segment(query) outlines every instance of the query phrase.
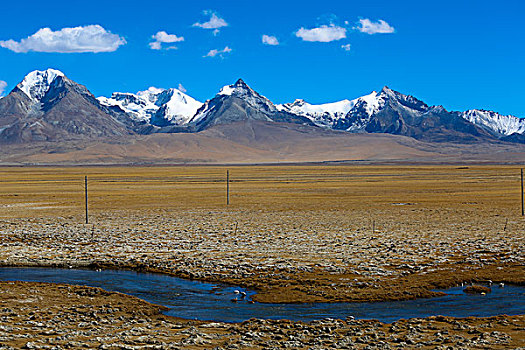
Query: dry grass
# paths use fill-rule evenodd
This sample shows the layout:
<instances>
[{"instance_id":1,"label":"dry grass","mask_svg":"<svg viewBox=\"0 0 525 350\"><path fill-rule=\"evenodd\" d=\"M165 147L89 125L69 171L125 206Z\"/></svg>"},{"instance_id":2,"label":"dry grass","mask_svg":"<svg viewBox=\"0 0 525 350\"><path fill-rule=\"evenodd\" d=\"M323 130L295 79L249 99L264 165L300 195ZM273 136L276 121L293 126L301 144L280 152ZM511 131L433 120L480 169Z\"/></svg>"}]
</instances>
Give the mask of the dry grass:
<instances>
[{"instance_id":1,"label":"dry grass","mask_svg":"<svg viewBox=\"0 0 525 350\"><path fill-rule=\"evenodd\" d=\"M392 214L405 212L407 208L395 203L413 203L417 209L454 209L458 211L475 211L484 217L490 213L516 219L519 215L520 194L519 181L519 168L512 166L461 167L453 166L413 166L409 167L367 166L245 166L229 168L231 172L232 209L254 210L259 209L303 211L315 209L372 211L387 206ZM0 194L1 216L48 216L81 215L83 211L83 176L89 176L90 208L95 213L114 209L139 210L170 209L174 210L197 209L225 209L225 167L131 167L11 168L0 168Z\"/></svg>"}]
</instances>

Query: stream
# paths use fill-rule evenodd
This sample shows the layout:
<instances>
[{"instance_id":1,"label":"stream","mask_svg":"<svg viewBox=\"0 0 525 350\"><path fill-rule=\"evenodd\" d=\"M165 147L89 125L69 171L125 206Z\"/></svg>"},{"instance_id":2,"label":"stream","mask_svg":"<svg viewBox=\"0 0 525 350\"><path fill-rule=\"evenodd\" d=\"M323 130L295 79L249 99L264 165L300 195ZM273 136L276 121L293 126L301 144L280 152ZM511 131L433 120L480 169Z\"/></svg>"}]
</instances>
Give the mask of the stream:
<instances>
[{"instance_id":1,"label":"stream","mask_svg":"<svg viewBox=\"0 0 525 350\"><path fill-rule=\"evenodd\" d=\"M296 321L309 321L330 318L345 319L348 315L360 319L376 319L383 322L391 322L401 319L439 315L459 317L484 317L504 314L515 315L525 313L525 287L508 285L502 288L495 283L492 287L492 292L485 295L469 295L462 292L463 287L456 287L441 291L449 295L434 298L402 301L366 303L327 303L281 304L252 303L251 298L256 292L233 286L192 281L160 274L142 273L124 270L102 270L43 268L0 268L0 280L11 281L17 280L24 281L62 283L66 284L91 286L132 295L152 303L168 307L167 315L190 319L230 322L241 322L251 318L276 319L286 319Z\"/></svg>"}]
</instances>

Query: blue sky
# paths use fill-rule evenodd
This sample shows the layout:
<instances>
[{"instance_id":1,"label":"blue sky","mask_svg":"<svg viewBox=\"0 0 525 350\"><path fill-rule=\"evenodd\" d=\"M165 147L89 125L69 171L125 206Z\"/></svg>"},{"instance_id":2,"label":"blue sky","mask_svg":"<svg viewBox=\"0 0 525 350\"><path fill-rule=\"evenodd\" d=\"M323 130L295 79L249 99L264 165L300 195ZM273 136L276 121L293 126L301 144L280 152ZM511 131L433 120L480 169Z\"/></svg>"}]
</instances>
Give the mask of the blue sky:
<instances>
[{"instance_id":1,"label":"blue sky","mask_svg":"<svg viewBox=\"0 0 525 350\"><path fill-rule=\"evenodd\" d=\"M412 94L430 104L441 104L451 111L478 108L490 109L502 113L525 117L524 89L525 73L525 27L522 23L525 7L524 1L348 1L226 1L98 1L57 0L52 2L31 1L3 3L0 27L0 65L0 80L7 83L6 92L13 88L28 72L37 69L55 68L61 70L70 78L87 86L96 96L109 95L114 91L135 92L152 86L168 88L183 85L188 94L201 101L212 98L222 86L232 83L241 76L250 86L276 103L290 102L299 97L313 104L358 97L386 85L403 93ZM47 33L21 42L46 27L58 33L65 28L81 27L82 31L92 31L78 47L70 47L71 43L54 42L52 48L38 41ZM167 33L156 37L172 43L154 43L152 36L163 31ZM262 42L263 34L273 38L266 41L280 45L267 45ZM367 30L359 20L371 22L372 28ZM87 50L108 52L74 52ZM381 19L386 26L378 28ZM65 53L37 51L70 51Z\"/></svg>"}]
</instances>

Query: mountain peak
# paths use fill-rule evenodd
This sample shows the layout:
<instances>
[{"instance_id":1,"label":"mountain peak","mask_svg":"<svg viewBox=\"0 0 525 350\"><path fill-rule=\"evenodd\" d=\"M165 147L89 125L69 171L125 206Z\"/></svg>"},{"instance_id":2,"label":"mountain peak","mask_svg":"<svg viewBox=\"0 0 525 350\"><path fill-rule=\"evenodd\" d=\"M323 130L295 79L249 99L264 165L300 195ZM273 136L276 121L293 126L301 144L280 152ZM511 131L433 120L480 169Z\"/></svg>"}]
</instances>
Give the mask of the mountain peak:
<instances>
[{"instance_id":1,"label":"mountain peak","mask_svg":"<svg viewBox=\"0 0 525 350\"><path fill-rule=\"evenodd\" d=\"M254 93L254 92L243 80L239 78L234 84L225 86L220 90L219 95L225 95L229 96L234 95L243 95L247 93Z\"/></svg>"},{"instance_id":2,"label":"mountain peak","mask_svg":"<svg viewBox=\"0 0 525 350\"><path fill-rule=\"evenodd\" d=\"M295 99L293 103L292 102L291 106L301 106L305 104L306 103L304 99Z\"/></svg>"},{"instance_id":3,"label":"mountain peak","mask_svg":"<svg viewBox=\"0 0 525 350\"><path fill-rule=\"evenodd\" d=\"M378 95L393 97L397 99L404 99L408 97L412 97L410 95L406 95L401 93L397 91L392 89L385 85L381 90Z\"/></svg>"},{"instance_id":4,"label":"mountain peak","mask_svg":"<svg viewBox=\"0 0 525 350\"><path fill-rule=\"evenodd\" d=\"M51 68L49 68L45 70L35 70L29 73L25 76L25 79L29 77L36 76L65 76L65 74L59 70Z\"/></svg>"},{"instance_id":5,"label":"mountain peak","mask_svg":"<svg viewBox=\"0 0 525 350\"><path fill-rule=\"evenodd\" d=\"M239 78L234 85L234 86L239 87L243 86L243 87L248 85L240 78Z\"/></svg>"},{"instance_id":6,"label":"mountain peak","mask_svg":"<svg viewBox=\"0 0 525 350\"><path fill-rule=\"evenodd\" d=\"M40 100L46 93L49 89L50 86L57 77L66 77L61 71L53 69L46 69L48 70L41 71L35 70L26 75L22 82L20 82L17 86L20 90L24 92L30 99L35 100Z\"/></svg>"},{"instance_id":7,"label":"mountain peak","mask_svg":"<svg viewBox=\"0 0 525 350\"><path fill-rule=\"evenodd\" d=\"M385 85L381 90L380 93L388 94L389 95L394 94L397 92L393 90L392 89Z\"/></svg>"},{"instance_id":8,"label":"mountain peak","mask_svg":"<svg viewBox=\"0 0 525 350\"><path fill-rule=\"evenodd\" d=\"M402 99L407 96L405 95L404 95L399 92L392 89L385 85L380 91L381 92L377 93L377 96L384 99L393 99L395 100Z\"/></svg>"}]
</instances>

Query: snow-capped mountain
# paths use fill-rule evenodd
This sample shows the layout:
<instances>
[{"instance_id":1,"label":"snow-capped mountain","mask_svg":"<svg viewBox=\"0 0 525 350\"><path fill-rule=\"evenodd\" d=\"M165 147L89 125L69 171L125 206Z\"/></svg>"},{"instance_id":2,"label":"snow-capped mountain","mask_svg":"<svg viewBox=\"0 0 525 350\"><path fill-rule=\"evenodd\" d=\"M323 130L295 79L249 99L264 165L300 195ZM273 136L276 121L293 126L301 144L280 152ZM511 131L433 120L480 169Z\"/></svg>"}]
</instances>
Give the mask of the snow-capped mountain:
<instances>
[{"instance_id":1,"label":"snow-capped mountain","mask_svg":"<svg viewBox=\"0 0 525 350\"><path fill-rule=\"evenodd\" d=\"M428 111L429 107L423 102L409 95L404 95L385 86L381 91L372 93L357 99L357 102L344 118L340 118L334 126L334 129L343 130L353 132L377 132L377 127L381 124L385 125L389 123L387 120L378 124L377 116L385 109L391 109L395 111L395 116L388 113L393 117L391 122L399 123L399 119L394 118L409 115L413 117L418 114ZM390 125L387 129L392 130Z\"/></svg>"},{"instance_id":2,"label":"snow-capped mountain","mask_svg":"<svg viewBox=\"0 0 525 350\"><path fill-rule=\"evenodd\" d=\"M368 128L372 122L374 116L382 110L387 105L389 101L396 101L399 106L403 109L401 112L412 112L419 113L427 110L428 106L422 102L412 97L398 93L385 86L382 90L378 92L374 91L367 95L351 100L346 99L341 101L332 103L315 105L310 104L302 100L297 100L293 103L278 105L279 110L285 110L291 113L302 115L312 120L316 125L332 129L341 130L352 132L368 132Z\"/></svg>"},{"instance_id":3,"label":"snow-capped mountain","mask_svg":"<svg viewBox=\"0 0 525 350\"><path fill-rule=\"evenodd\" d=\"M235 84L224 86L214 98L205 102L192 119L188 122L188 126L195 131L199 131L216 125L232 123L245 120L257 120L269 122L287 122L315 126L309 119L302 116L283 111L279 111L275 105L269 100L252 89L240 78Z\"/></svg>"},{"instance_id":4,"label":"snow-capped mountain","mask_svg":"<svg viewBox=\"0 0 525 350\"><path fill-rule=\"evenodd\" d=\"M473 109L461 113L461 116L472 123L498 136L499 135L509 136L513 134L525 134L525 118L520 118L510 115L504 115L491 111Z\"/></svg>"},{"instance_id":5,"label":"snow-capped mountain","mask_svg":"<svg viewBox=\"0 0 525 350\"><path fill-rule=\"evenodd\" d=\"M425 118L424 123L429 124L429 115L443 114L449 114L449 118L456 119L457 114L467 121L499 138L517 133L520 134L525 134L525 119L521 119L513 116L505 116L492 111L476 110L469 110L465 112L449 112L441 106L428 106L423 102L409 95L404 95L385 86L379 93L369 95L358 99L362 100L355 104L347 116L347 120L351 121L346 130L353 132L367 131L367 126L369 131L374 127L369 125L372 117L384 108L390 102L396 101L398 105L398 111L400 115L407 114L411 114L413 118L419 114ZM452 128L458 128L458 124L464 124L458 121ZM362 109L361 113L358 109Z\"/></svg>"},{"instance_id":6,"label":"snow-capped mountain","mask_svg":"<svg viewBox=\"0 0 525 350\"><path fill-rule=\"evenodd\" d=\"M0 100L0 140L8 142L52 141L58 140L121 136L132 134L134 124L127 114L113 111L100 104L87 88L68 79L62 72L52 69L42 71L34 71L28 74L8 95Z\"/></svg>"},{"instance_id":7,"label":"snow-capped mountain","mask_svg":"<svg viewBox=\"0 0 525 350\"><path fill-rule=\"evenodd\" d=\"M224 86L217 95L203 104L178 90L153 88L135 93L113 93L110 98L104 97L95 98L85 86L76 83L56 69L30 72L8 95L0 99L0 142L26 142L127 136L137 134L188 132L197 132L220 125L226 125L253 120L265 123L288 123L352 133L387 133L407 136L426 141L451 142L503 141L525 143L525 119L501 115L495 112L474 109L463 112L447 111L443 106L429 106L417 98L397 92L385 86L382 90L358 98L317 105L300 100L276 106L268 99L251 88L241 79L231 85Z\"/></svg>"},{"instance_id":8,"label":"snow-capped mountain","mask_svg":"<svg viewBox=\"0 0 525 350\"><path fill-rule=\"evenodd\" d=\"M278 106L278 109L305 116L313 121L317 126L357 133L387 133L404 135L431 141L473 141L480 138L503 138L509 135L525 133L525 120L510 116L503 116L493 112L474 110L463 112L449 112L441 106L430 106L412 96L399 93L385 86L382 90L353 100L345 100L331 104L312 105L300 100Z\"/></svg>"},{"instance_id":9,"label":"snow-capped mountain","mask_svg":"<svg viewBox=\"0 0 525 350\"><path fill-rule=\"evenodd\" d=\"M156 126L179 125L184 125L194 116L196 112L203 104L175 88L165 89L151 87L147 90L136 93L137 94L114 92L110 98L104 97L99 97L98 100L104 105L113 107L117 106L138 121L146 122Z\"/></svg>"}]
</instances>

